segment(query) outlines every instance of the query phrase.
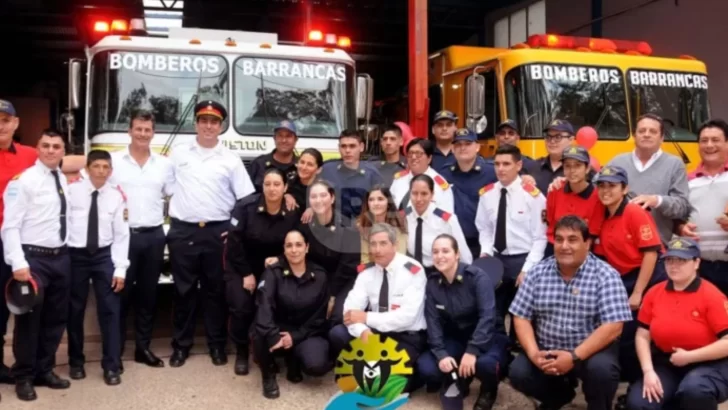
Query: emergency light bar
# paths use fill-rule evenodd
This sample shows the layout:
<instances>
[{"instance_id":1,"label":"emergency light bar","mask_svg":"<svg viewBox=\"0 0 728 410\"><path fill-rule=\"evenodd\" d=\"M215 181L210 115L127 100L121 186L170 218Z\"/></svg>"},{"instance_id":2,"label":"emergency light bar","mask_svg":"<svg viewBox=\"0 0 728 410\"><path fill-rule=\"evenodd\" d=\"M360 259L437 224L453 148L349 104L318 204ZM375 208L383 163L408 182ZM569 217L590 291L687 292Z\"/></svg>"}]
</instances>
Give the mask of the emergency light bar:
<instances>
[{"instance_id":1,"label":"emergency light bar","mask_svg":"<svg viewBox=\"0 0 728 410\"><path fill-rule=\"evenodd\" d=\"M583 37L565 36L551 34L531 35L527 41L527 46L533 48L564 49L582 51L592 51L608 53L619 53L648 56L652 54L652 48L647 42L641 41L633 41Z\"/></svg>"},{"instance_id":2,"label":"emergency light bar","mask_svg":"<svg viewBox=\"0 0 728 410\"><path fill-rule=\"evenodd\" d=\"M93 23L93 32L96 34L119 34L124 35L131 34L142 35L146 34L146 25L143 19L132 19L128 22L125 20L119 19L115 19L110 21L106 20L98 20Z\"/></svg>"},{"instance_id":3,"label":"emergency light bar","mask_svg":"<svg viewBox=\"0 0 728 410\"><path fill-rule=\"evenodd\" d=\"M336 47L343 48L350 48L352 44L351 39L346 36L337 36L336 34L328 33L324 35L323 31L317 30L313 30L309 32L308 37L307 45L318 46Z\"/></svg>"}]
</instances>

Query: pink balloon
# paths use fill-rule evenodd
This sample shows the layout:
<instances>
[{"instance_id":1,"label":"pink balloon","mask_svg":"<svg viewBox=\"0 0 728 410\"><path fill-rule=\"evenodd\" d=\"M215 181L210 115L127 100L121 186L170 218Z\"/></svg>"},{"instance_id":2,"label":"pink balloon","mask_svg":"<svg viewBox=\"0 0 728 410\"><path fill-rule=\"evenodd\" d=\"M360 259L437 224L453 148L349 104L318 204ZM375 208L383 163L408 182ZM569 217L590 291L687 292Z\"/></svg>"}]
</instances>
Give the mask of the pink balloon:
<instances>
[{"instance_id":1,"label":"pink balloon","mask_svg":"<svg viewBox=\"0 0 728 410\"><path fill-rule=\"evenodd\" d=\"M580 128L576 134L576 142L583 147L589 151L596 143L598 139L598 133L593 127L585 126Z\"/></svg>"},{"instance_id":2,"label":"pink balloon","mask_svg":"<svg viewBox=\"0 0 728 410\"><path fill-rule=\"evenodd\" d=\"M597 158L593 156L590 156L590 164L592 168L595 172L599 172L601 168L601 166Z\"/></svg>"},{"instance_id":3,"label":"pink balloon","mask_svg":"<svg viewBox=\"0 0 728 410\"><path fill-rule=\"evenodd\" d=\"M394 123L396 125L402 130L403 140L403 147L406 147L409 142L414 138L414 136L408 124L404 122L399 121Z\"/></svg>"}]
</instances>

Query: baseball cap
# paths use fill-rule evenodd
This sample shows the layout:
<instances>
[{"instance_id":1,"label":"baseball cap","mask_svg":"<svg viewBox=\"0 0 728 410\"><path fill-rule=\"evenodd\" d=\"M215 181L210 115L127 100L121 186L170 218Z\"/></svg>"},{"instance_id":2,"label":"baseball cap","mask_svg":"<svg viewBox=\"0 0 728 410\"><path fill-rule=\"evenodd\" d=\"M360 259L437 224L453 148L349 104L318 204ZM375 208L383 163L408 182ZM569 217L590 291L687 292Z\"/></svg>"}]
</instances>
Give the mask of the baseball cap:
<instances>
[{"instance_id":1,"label":"baseball cap","mask_svg":"<svg viewBox=\"0 0 728 410\"><path fill-rule=\"evenodd\" d=\"M456 131L455 136L453 142L461 141L465 141L476 142L477 140L477 135L472 131L466 128L461 128Z\"/></svg>"},{"instance_id":2,"label":"baseball cap","mask_svg":"<svg viewBox=\"0 0 728 410\"><path fill-rule=\"evenodd\" d=\"M17 114L15 109L12 103L8 102L10 101L0 99L0 113L4 113L11 116L16 116Z\"/></svg>"},{"instance_id":3,"label":"baseball cap","mask_svg":"<svg viewBox=\"0 0 728 410\"><path fill-rule=\"evenodd\" d=\"M518 127L516 122L514 120L510 119L506 119L506 120L500 123L496 129L498 131L503 128L508 127L518 131Z\"/></svg>"},{"instance_id":4,"label":"baseball cap","mask_svg":"<svg viewBox=\"0 0 728 410\"><path fill-rule=\"evenodd\" d=\"M458 119L457 115L456 115L451 111L447 110L443 110L436 113L433 120L433 124L441 120L446 120L457 121Z\"/></svg>"},{"instance_id":5,"label":"baseball cap","mask_svg":"<svg viewBox=\"0 0 728 410\"><path fill-rule=\"evenodd\" d=\"M674 257L688 260L700 257L700 249L698 244L694 240L683 237L679 237L669 242L666 253L665 252L664 257Z\"/></svg>"},{"instance_id":6,"label":"baseball cap","mask_svg":"<svg viewBox=\"0 0 728 410\"><path fill-rule=\"evenodd\" d=\"M550 131L565 132L570 135L574 135L574 130L572 124L567 121L558 119L551 122L543 131L545 132Z\"/></svg>"},{"instance_id":7,"label":"baseball cap","mask_svg":"<svg viewBox=\"0 0 728 410\"><path fill-rule=\"evenodd\" d=\"M297 135L297 131L294 123L288 120L284 120L280 122L279 122L277 126L274 129L274 133L280 130L284 129L289 131L295 135Z\"/></svg>"},{"instance_id":8,"label":"baseball cap","mask_svg":"<svg viewBox=\"0 0 728 410\"><path fill-rule=\"evenodd\" d=\"M584 147L578 146L574 146L567 148L563 151L562 158L562 163L566 159L574 159L587 164L590 164L590 157L588 151Z\"/></svg>"},{"instance_id":9,"label":"baseball cap","mask_svg":"<svg viewBox=\"0 0 728 410\"><path fill-rule=\"evenodd\" d=\"M602 182L606 182L621 183L628 184L628 177L626 172L623 168L616 166L605 166L596 177L596 183Z\"/></svg>"}]
</instances>

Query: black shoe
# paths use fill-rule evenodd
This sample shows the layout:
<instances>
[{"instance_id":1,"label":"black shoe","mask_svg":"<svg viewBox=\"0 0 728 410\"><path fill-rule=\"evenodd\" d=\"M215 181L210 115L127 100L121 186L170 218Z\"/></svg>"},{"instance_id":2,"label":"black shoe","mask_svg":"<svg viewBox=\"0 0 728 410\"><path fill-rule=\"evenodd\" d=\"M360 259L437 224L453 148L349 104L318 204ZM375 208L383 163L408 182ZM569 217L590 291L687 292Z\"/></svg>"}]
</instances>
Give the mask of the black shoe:
<instances>
[{"instance_id":1,"label":"black shoe","mask_svg":"<svg viewBox=\"0 0 728 410\"><path fill-rule=\"evenodd\" d=\"M164 362L155 355L154 353L147 349L143 350L135 350L135 362L139 363L144 364L150 367L157 367L159 368L164 367Z\"/></svg>"},{"instance_id":2,"label":"black shoe","mask_svg":"<svg viewBox=\"0 0 728 410\"><path fill-rule=\"evenodd\" d=\"M275 375L264 375L263 378L263 394L266 398L270 399L274 399L279 398L280 394L279 387Z\"/></svg>"},{"instance_id":3,"label":"black shoe","mask_svg":"<svg viewBox=\"0 0 728 410\"><path fill-rule=\"evenodd\" d=\"M18 381L15 386L16 394L19 400L26 401L33 401L37 399L37 395L33 385L32 381L28 380L24 380L22 381Z\"/></svg>"},{"instance_id":4,"label":"black shoe","mask_svg":"<svg viewBox=\"0 0 728 410\"><path fill-rule=\"evenodd\" d=\"M3 384L15 384L14 380L10 372L10 369L6 366L4 364L0 364L0 383Z\"/></svg>"},{"instance_id":5,"label":"black shoe","mask_svg":"<svg viewBox=\"0 0 728 410\"><path fill-rule=\"evenodd\" d=\"M47 387L51 389L68 389L71 385L70 381L62 378L57 375L52 371L45 374L37 376L34 381L35 386L40 386Z\"/></svg>"},{"instance_id":6,"label":"black shoe","mask_svg":"<svg viewBox=\"0 0 728 410\"><path fill-rule=\"evenodd\" d=\"M237 347L236 360L235 359L234 371L236 375L245 375L249 374L249 350L248 346L241 346L243 345Z\"/></svg>"},{"instance_id":7,"label":"black shoe","mask_svg":"<svg viewBox=\"0 0 728 410\"><path fill-rule=\"evenodd\" d=\"M497 387L495 391L492 389L487 389L481 384L479 396L477 398L474 405L473 410L492 410L495 404L497 395Z\"/></svg>"},{"instance_id":8,"label":"black shoe","mask_svg":"<svg viewBox=\"0 0 728 410\"><path fill-rule=\"evenodd\" d=\"M625 410L627 409L626 404L626 395L622 395L618 396L616 402L614 409L615 410Z\"/></svg>"},{"instance_id":9,"label":"black shoe","mask_svg":"<svg viewBox=\"0 0 728 410\"><path fill-rule=\"evenodd\" d=\"M565 406L571 403L576 395L576 393L573 389L569 394L569 398L562 401L549 403L541 403L538 409L541 410L560 410Z\"/></svg>"},{"instance_id":10,"label":"black shoe","mask_svg":"<svg viewBox=\"0 0 728 410\"><path fill-rule=\"evenodd\" d=\"M69 370L69 377L74 380L80 380L85 378L86 376L85 370L83 366L71 366Z\"/></svg>"},{"instance_id":11,"label":"black shoe","mask_svg":"<svg viewBox=\"0 0 728 410\"><path fill-rule=\"evenodd\" d=\"M215 366L221 366L227 364L228 361L226 352L222 349L214 348L210 350L210 355L212 362Z\"/></svg>"},{"instance_id":12,"label":"black shoe","mask_svg":"<svg viewBox=\"0 0 728 410\"><path fill-rule=\"evenodd\" d=\"M174 349L173 353L170 359L169 363L171 367L180 367L184 365L189 355L187 351L179 349Z\"/></svg>"},{"instance_id":13,"label":"black shoe","mask_svg":"<svg viewBox=\"0 0 728 410\"><path fill-rule=\"evenodd\" d=\"M120 372L118 371L114 371L104 370L103 376L104 380L107 385L112 386L119 385L121 382Z\"/></svg>"},{"instance_id":14,"label":"black shoe","mask_svg":"<svg viewBox=\"0 0 728 410\"><path fill-rule=\"evenodd\" d=\"M294 384L299 383L303 381L303 376L300 367L300 363L295 359L286 362L287 366L287 373L286 377L288 381Z\"/></svg>"}]
</instances>

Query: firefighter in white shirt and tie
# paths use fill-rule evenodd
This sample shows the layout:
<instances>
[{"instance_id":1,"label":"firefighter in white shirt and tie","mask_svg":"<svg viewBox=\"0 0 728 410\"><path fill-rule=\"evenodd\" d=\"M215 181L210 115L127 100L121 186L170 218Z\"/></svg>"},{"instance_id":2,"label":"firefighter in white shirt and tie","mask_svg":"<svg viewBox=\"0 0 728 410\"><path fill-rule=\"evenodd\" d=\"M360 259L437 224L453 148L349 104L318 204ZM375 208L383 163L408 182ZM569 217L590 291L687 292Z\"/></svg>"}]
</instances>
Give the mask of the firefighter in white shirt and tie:
<instances>
[{"instance_id":1,"label":"firefighter in white shirt and tie","mask_svg":"<svg viewBox=\"0 0 728 410\"><path fill-rule=\"evenodd\" d=\"M497 149L494 158L494 164L498 182L482 188L475 223L480 235L481 257L496 257L504 264L504 273L502 283L496 294L497 330L504 331L504 317L519 285L528 271L542 260L547 243L545 216L546 208L546 198L534 185L522 183L519 173L522 167L522 156L519 148L511 145L504 145Z\"/></svg>"},{"instance_id":2,"label":"firefighter in white shirt and tie","mask_svg":"<svg viewBox=\"0 0 728 410\"><path fill-rule=\"evenodd\" d=\"M70 374L72 379L85 379L84 332L84 319L91 280L96 298L98 320L102 335L102 359L103 379L109 386L121 384L121 339L120 335L121 305L120 293L124 288L127 269L129 265L128 255L130 234L127 219L126 197L119 187L107 183L112 171L112 159L108 151L94 150L88 154L86 171L87 177L70 184L68 194L70 206L69 244L72 272L70 307L68 325L68 347Z\"/></svg>"},{"instance_id":3,"label":"firefighter in white shirt and tie","mask_svg":"<svg viewBox=\"0 0 728 410\"><path fill-rule=\"evenodd\" d=\"M424 315L426 276L424 269L419 263L403 254L397 253L397 231L389 224L377 223L371 229L369 237L369 248L373 261L359 267L360 272L352 289L344 302L344 323L333 327L329 333L332 353L336 356L355 338L361 338L365 343L374 331L382 337L386 336L395 340L399 346L407 351L411 363L416 363L418 357L426 348L426 321Z\"/></svg>"},{"instance_id":4,"label":"firefighter in white shirt and tie","mask_svg":"<svg viewBox=\"0 0 728 410\"><path fill-rule=\"evenodd\" d=\"M175 175L175 183L169 207L171 225L167 237L175 291L173 353L170 359L170 366L177 367L183 366L189 355L195 333L196 313L204 305L204 321L210 357L214 365L224 365L228 362L226 353L228 308L225 299L225 283L223 277L223 237L230 227L231 213L237 200L256 192L253 184L240 158L218 140L228 113L220 103L213 101L202 101L195 106L197 136L194 142L173 147L170 157ZM251 287L246 280L240 286L255 289L254 282ZM199 305L198 291L205 300Z\"/></svg>"},{"instance_id":5,"label":"firefighter in white shirt and tie","mask_svg":"<svg viewBox=\"0 0 728 410\"><path fill-rule=\"evenodd\" d=\"M46 129L37 143L38 159L35 164L11 180L4 193L4 218L1 230L5 261L12 268L14 280L42 285L42 299L37 306L28 313L16 314L14 324L13 352L16 360L12 370L16 385L16 395L20 400L31 401L38 398L34 386L44 386L54 389L67 389L71 383L54 373L56 351L63 335L68 317L68 297L71 275L70 259L67 248L68 228L68 217L67 182L59 166L65 151L64 138L56 132Z\"/></svg>"}]
</instances>

